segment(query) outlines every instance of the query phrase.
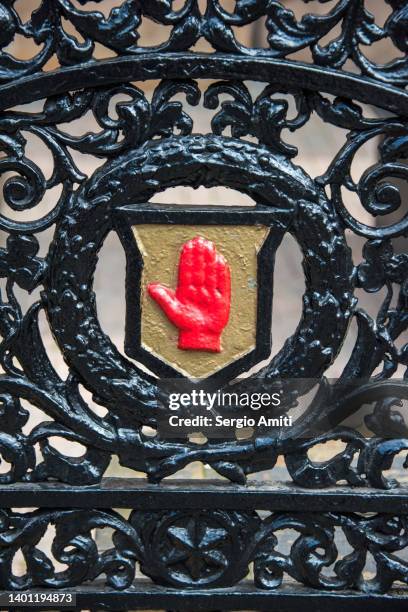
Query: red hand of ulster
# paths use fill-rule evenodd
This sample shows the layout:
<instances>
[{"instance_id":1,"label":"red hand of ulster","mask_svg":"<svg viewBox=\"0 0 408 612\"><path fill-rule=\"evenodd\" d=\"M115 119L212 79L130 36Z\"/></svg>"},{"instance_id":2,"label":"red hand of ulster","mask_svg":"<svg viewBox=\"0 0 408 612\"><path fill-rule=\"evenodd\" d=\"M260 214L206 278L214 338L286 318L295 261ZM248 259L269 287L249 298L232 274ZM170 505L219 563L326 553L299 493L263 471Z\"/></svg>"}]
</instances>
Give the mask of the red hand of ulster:
<instances>
[{"instance_id":1,"label":"red hand of ulster","mask_svg":"<svg viewBox=\"0 0 408 612\"><path fill-rule=\"evenodd\" d=\"M221 352L221 334L229 319L231 294L230 269L224 257L216 251L214 243L201 237L197 236L184 244L180 256L178 270L178 283L175 291L167 286L157 283L149 283L148 288L149 294L163 310L167 317L179 330L178 348L182 349Z\"/></svg>"}]
</instances>

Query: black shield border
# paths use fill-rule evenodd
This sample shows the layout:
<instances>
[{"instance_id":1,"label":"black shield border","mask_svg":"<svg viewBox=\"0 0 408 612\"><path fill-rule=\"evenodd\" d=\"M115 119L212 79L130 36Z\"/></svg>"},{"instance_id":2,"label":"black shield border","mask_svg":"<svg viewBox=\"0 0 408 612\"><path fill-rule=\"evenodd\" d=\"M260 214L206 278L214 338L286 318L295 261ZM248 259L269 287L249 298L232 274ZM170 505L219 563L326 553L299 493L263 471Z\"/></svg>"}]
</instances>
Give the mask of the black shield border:
<instances>
[{"instance_id":1,"label":"black shield border","mask_svg":"<svg viewBox=\"0 0 408 612\"><path fill-rule=\"evenodd\" d=\"M283 237L289 218L288 211L265 206L248 207L226 206L191 206L173 205L138 204L119 207L115 213L115 227L124 248L126 256L126 300L125 351L127 355L144 365L161 378L176 378L191 379L144 348L141 343L141 307L143 258L130 227L139 224L218 225L262 225L271 229L258 254L257 277L258 296L257 307L255 348L246 354L221 368L209 376L205 380L229 382L270 356L272 345L272 329L273 279L274 271L275 253Z\"/></svg>"}]
</instances>

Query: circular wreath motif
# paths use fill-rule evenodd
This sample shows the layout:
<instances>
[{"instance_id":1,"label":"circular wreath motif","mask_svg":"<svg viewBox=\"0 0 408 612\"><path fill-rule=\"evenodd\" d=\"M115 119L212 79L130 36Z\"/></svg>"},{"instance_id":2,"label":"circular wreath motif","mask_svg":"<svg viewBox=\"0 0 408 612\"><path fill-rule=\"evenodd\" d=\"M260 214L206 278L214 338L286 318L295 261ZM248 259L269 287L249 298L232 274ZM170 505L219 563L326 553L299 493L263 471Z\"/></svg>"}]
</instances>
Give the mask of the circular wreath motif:
<instances>
[{"instance_id":1,"label":"circular wreath motif","mask_svg":"<svg viewBox=\"0 0 408 612\"><path fill-rule=\"evenodd\" d=\"M99 251L108 232L112 229L114 212L119 205L145 203L157 192L178 185L197 187L227 186L250 195L257 203L294 211L291 230L303 250L306 285L302 318L295 333L262 373L269 377L306 378L319 378L333 360L340 347L352 313L353 299L352 264L349 251L333 211L324 194L300 168L263 146L217 136L187 136L170 138L159 142L152 141L112 162L106 164L89 179L78 192L69 211L59 224L50 263L51 270L46 287L46 302L50 325L67 362L97 399L114 413L120 414L135 423L154 424L162 409L157 403L158 391L153 378L123 356L101 329L97 317L92 282Z\"/></svg>"}]
</instances>

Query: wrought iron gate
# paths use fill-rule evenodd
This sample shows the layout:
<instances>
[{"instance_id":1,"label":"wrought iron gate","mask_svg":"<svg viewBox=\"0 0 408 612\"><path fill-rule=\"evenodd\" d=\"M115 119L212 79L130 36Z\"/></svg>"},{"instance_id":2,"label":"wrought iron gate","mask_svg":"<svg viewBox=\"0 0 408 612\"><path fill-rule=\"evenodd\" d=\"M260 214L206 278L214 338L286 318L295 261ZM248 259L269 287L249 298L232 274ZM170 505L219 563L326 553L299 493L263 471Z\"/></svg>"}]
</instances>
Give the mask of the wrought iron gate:
<instances>
[{"instance_id":1,"label":"wrought iron gate","mask_svg":"<svg viewBox=\"0 0 408 612\"><path fill-rule=\"evenodd\" d=\"M404 215L403 182L407 180L408 130L408 6L405 0L384 0L390 12L384 24L377 24L363 0L309 1L310 15L296 16L289 1L265 0L183 0L126 0L105 14L85 0L34 0L25 20L20 14L21 1L0 1L0 168L5 177L0 225L8 237L0 253L0 275L5 281L0 307L1 375L0 449L9 470L0 474L0 584L5 591L75 593L78 609L213 609L322 610L332 603L336 610L356 610L366 602L370 611L407 609L408 560L403 556L408 544L408 492L385 474L396 455L408 449L407 427L401 405L408 397L406 377L408 362L408 255L393 249L394 240L408 235L408 214ZM203 213L208 224L250 224L268 217L275 242L270 258L286 230L294 236L303 253L306 284L301 321L280 352L256 374L261 387L276 379L319 380L319 392L288 435L262 435L243 440L213 439L199 446L190 440L147 435L163 416L157 379L123 355L104 332L98 320L92 281L101 247L110 230L119 231L126 247L128 218L154 223L199 223ZM191 210L153 211L148 203L154 194L176 185L229 187L252 197L256 208ZM332 129L346 130L347 139L323 174L314 180L296 162L297 148L286 140L309 121L314 112ZM258 302L257 350L223 374L222 384L262 359L269 347L272 288L262 280ZM358 335L340 380L331 386L323 376L340 350L351 321L357 321ZM39 319L43 310L69 370L67 377L58 374L43 344ZM162 480L194 461L205 462L224 478L217 481ZM379 158L356 181L351 166L365 144L376 139ZM187 108L200 104L201 89L203 106L213 112L210 134L196 134ZM313 462L307 454L315 445L331 440L346 442L344 449L326 463ZM366 420L369 438L341 423L361 406L363 399L375 402ZM149 479L102 478L114 454L124 466L146 473ZM49 173L27 149L27 133L35 136L52 153L53 167ZM244 45L239 28L260 22L267 39L262 49ZM396 58L385 65L370 60L369 45L383 41L394 45ZM147 19L168 38L156 46L140 46L139 31ZM368 313L357 304L356 291L385 295L377 314ZM84 445L82 457L70 457L52 444L53 436ZM75 162L75 151L101 160L98 170L86 177ZM99 126L96 132L73 134L65 125L88 115ZM273 469L279 456L284 458L292 483L276 484ZM32 55L27 59L14 55L12 45L20 36L32 42ZM353 261L346 237L354 233L365 240L362 256ZM112 529L111 549L99 551L94 529ZM278 548L278 534L288 528L296 534L287 552ZM356 195L371 223L364 223L349 203L350 194ZM248 474L270 469L270 483L245 481ZM20 550L27 566L24 575L13 574L13 559ZM42 549L42 537L55 526L52 555ZM31 405L42 411L42 422L28 429ZM341 557L334 541L341 531L350 552ZM38 233L51 236L48 253L39 252ZM24 291L38 296L26 312L20 304ZM146 365L168 377L168 367L152 358ZM137 291L132 269L133 254L128 257L128 286ZM151 101L140 85L149 81L156 83ZM128 325L141 314L138 302L128 312ZM371 579L363 573L369 557L375 567ZM310 52L310 62L295 59L300 49ZM95 48L104 46L106 59L95 59ZM388 225L375 224L384 214L393 216ZM149 579L135 576L136 564ZM52 600L44 603L42 609L56 609ZM246 81L257 82L257 96ZM51 556L65 566L60 572ZM297 111L291 117L289 99ZM45 211L42 201L54 201Z\"/></svg>"}]
</instances>

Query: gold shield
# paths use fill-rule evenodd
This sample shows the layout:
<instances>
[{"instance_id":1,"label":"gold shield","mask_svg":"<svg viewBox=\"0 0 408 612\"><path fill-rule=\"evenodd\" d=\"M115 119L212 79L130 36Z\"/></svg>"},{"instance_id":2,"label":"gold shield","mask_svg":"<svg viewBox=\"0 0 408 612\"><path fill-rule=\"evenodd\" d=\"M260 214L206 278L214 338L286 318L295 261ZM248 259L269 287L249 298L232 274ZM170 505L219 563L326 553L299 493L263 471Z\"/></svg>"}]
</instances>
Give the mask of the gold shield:
<instances>
[{"instance_id":1,"label":"gold shield","mask_svg":"<svg viewBox=\"0 0 408 612\"><path fill-rule=\"evenodd\" d=\"M256 343L258 290L257 283L258 254L271 229L263 225L211 225L145 224L132 225L132 232L143 260L140 286L141 294L141 346L149 352L181 374L190 378L204 378L210 376L254 349ZM222 349L218 354L199 350L185 350L178 348L178 329L171 323L157 303L152 299L147 290L149 284L158 282L175 289L178 281L178 268L180 253L184 244L196 236L200 236L214 243L217 250L227 260L231 273L231 303L229 320L222 333Z\"/></svg>"}]
</instances>

